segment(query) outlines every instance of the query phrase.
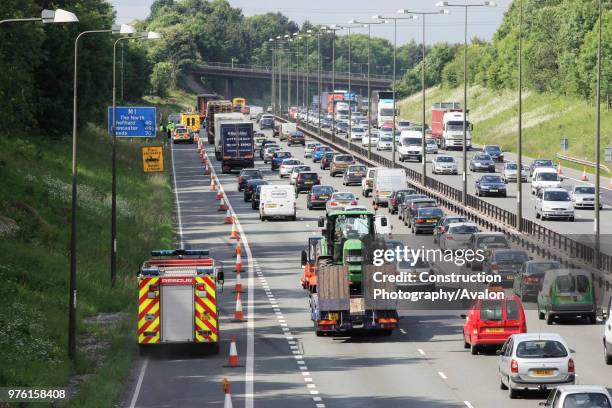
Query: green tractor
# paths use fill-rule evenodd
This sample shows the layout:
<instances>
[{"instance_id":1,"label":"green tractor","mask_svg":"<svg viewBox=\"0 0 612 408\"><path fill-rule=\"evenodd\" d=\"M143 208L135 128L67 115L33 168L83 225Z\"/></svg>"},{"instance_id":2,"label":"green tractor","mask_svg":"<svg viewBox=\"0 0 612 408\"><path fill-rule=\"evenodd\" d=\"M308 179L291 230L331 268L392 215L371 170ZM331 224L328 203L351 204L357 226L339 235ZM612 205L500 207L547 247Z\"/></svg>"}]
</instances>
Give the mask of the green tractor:
<instances>
[{"instance_id":1,"label":"green tractor","mask_svg":"<svg viewBox=\"0 0 612 408\"><path fill-rule=\"evenodd\" d=\"M372 258L373 250L378 247L384 248L384 242L376 238L374 223L375 214L370 211L336 211L327 215L326 219L322 216L318 222L319 227L325 227L322 232L323 237L319 242L319 247L317 263L319 267L335 265L340 265L348 267L348 277L351 293L360 293L364 265L372 264Z\"/></svg>"}]
</instances>

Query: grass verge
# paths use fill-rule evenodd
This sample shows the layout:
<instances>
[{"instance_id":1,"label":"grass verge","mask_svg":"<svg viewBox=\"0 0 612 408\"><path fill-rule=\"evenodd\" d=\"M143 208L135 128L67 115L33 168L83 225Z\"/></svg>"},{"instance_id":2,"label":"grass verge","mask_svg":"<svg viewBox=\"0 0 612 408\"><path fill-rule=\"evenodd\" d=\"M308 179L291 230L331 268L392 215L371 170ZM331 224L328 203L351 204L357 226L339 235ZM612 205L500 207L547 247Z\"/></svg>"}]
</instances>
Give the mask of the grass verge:
<instances>
[{"instance_id":1,"label":"grass verge","mask_svg":"<svg viewBox=\"0 0 612 408\"><path fill-rule=\"evenodd\" d=\"M0 296L4 305L0 310L0 386L41 387L68 387L78 391L67 405L77 407L111 407L124 386L136 349L136 315L135 274L150 249L174 247L173 201L169 173L143 174L140 147L145 141L120 141L117 149L118 179L118 276L116 288L111 288L109 271L111 180L110 141L103 129L90 126L80 132L78 152L79 173L78 234L78 358L73 362L67 358L68 292L69 277L71 139L50 139L43 134L13 134L0 136L0 280ZM174 110L173 100L162 108ZM179 93L177 100L186 96Z\"/></svg>"}]
</instances>

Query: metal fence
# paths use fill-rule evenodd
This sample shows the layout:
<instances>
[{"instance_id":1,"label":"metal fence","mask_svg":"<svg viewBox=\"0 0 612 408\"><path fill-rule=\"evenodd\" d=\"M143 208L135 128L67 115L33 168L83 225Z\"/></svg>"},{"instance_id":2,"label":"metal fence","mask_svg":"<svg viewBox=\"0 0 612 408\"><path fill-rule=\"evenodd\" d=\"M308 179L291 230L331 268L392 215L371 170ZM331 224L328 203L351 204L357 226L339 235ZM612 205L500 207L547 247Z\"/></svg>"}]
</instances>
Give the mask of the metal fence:
<instances>
[{"instance_id":1,"label":"metal fence","mask_svg":"<svg viewBox=\"0 0 612 408\"><path fill-rule=\"evenodd\" d=\"M431 177L427 177L425 185L422 184L422 173L407 167L401 162L395 162L375 152L369 152L370 156L367 149L349 142L344 136L332 136L331 132L324 130L318 136L318 128L310 124L300 123L300 128L313 138L331 145L340 151L353 154L361 161L372 166L383 166L391 168L405 168L409 184L418 192L436 199L442 205L455 213L465 216L482 227L494 231L503 232L514 243L544 258L557 260L567 267L575 268L588 266L607 273L612 273L612 256L604 253L599 253L599 268L596 268L597 262L595 249L590 245L554 231L528 219L521 219L521 227L519 232L517 215L510 211L503 209L469 193L466 199L466 205L462 204L462 191ZM597 279L601 288L604 284L603 278L600 275ZM283 122L289 119L285 116L277 118ZM610 289L610 282L605 282L606 291Z\"/></svg>"}]
</instances>

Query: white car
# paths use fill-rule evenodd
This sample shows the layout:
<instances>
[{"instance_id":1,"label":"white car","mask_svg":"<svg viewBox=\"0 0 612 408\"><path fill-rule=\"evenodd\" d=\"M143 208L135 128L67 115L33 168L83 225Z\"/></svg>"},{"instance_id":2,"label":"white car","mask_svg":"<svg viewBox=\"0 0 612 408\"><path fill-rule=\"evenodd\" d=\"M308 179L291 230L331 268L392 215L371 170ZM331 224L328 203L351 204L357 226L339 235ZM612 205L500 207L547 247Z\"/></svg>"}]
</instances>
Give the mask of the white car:
<instances>
[{"instance_id":1,"label":"white car","mask_svg":"<svg viewBox=\"0 0 612 408\"><path fill-rule=\"evenodd\" d=\"M315 147L319 146L322 144L318 142L308 142L310 143L306 143L304 150L304 158L308 158L312 157L312 153Z\"/></svg>"},{"instance_id":2,"label":"white car","mask_svg":"<svg viewBox=\"0 0 612 408\"><path fill-rule=\"evenodd\" d=\"M301 165L303 164L300 160L289 158L283 160L279 168L279 174L281 178L288 177L295 166Z\"/></svg>"},{"instance_id":3,"label":"white car","mask_svg":"<svg viewBox=\"0 0 612 408\"><path fill-rule=\"evenodd\" d=\"M595 206L595 187L586 185L576 185L570 192L571 197L575 208L588 208L593 209ZM601 200L601 194L600 199L599 208L602 209L603 207Z\"/></svg>"},{"instance_id":4,"label":"white car","mask_svg":"<svg viewBox=\"0 0 612 408\"><path fill-rule=\"evenodd\" d=\"M396 129L401 132L402 131L411 129L411 122L406 120L399 120L396 125Z\"/></svg>"},{"instance_id":5,"label":"white car","mask_svg":"<svg viewBox=\"0 0 612 408\"><path fill-rule=\"evenodd\" d=\"M433 139L426 139L426 147L425 145L426 153L429 154L437 154L438 152L438 146L435 140Z\"/></svg>"},{"instance_id":6,"label":"white car","mask_svg":"<svg viewBox=\"0 0 612 408\"><path fill-rule=\"evenodd\" d=\"M448 225L443 234L439 236L438 240L441 250L451 250L468 249L471 238L474 233L480 232L478 227L476 224L469 222L460 222L458 223L452 223Z\"/></svg>"},{"instance_id":7,"label":"white car","mask_svg":"<svg viewBox=\"0 0 612 408\"><path fill-rule=\"evenodd\" d=\"M575 383L576 379L574 361L571 355L571 350L560 334L552 333L522 333L511 335L497 352L498 358L498 376L500 388L507 389L510 398L516 398L519 391L526 390L540 390L544 388L553 388L563 385L571 385Z\"/></svg>"},{"instance_id":8,"label":"white car","mask_svg":"<svg viewBox=\"0 0 612 408\"><path fill-rule=\"evenodd\" d=\"M388 151L392 150L393 146L393 137L389 135L383 135L378 139L376 147L377 152L378 151L383 151L387 150Z\"/></svg>"},{"instance_id":9,"label":"white car","mask_svg":"<svg viewBox=\"0 0 612 408\"><path fill-rule=\"evenodd\" d=\"M377 134L373 133L369 134L365 133L361 141L362 146L366 147L371 146L372 146L376 147L379 139Z\"/></svg>"},{"instance_id":10,"label":"white car","mask_svg":"<svg viewBox=\"0 0 612 408\"><path fill-rule=\"evenodd\" d=\"M362 140L362 139L366 133L366 132L365 128L357 126L353 126L350 130L350 141L355 142L353 141L358 141Z\"/></svg>"},{"instance_id":11,"label":"white car","mask_svg":"<svg viewBox=\"0 0 612 408\"><path fill-rule=\"evenodd\" d=\"M556 408L607 408L612 407L612 397L605 387L597 385L563 385L550 392L545 403L539 404L545 407Z\"/></svg>"},{"instance_id":12,"label":"white car","mask_svg":"<svg viewBox=\"0 0 612 408\"><path fill-rule=\"evenodd\" d=\"M456 159L452 156L448 155L438 155L432 159L432 170L433 174L458 174L458 167Z\"/></svg>"},{"instance_id":13,"label":"white car","mask_svg":"<svg viewBox=\"0 0 612 408\"><path fill-rule=\"evenodd\" d=\"M544 167L536 168L533 173L531 183L531 188L532 194L536 194L538 190L545 188L557 188L561 187L561 183L562 179L557 173L556 169L552 168Z\"/></svg>"},{"instance_id":14,"label":"white car","mask_svg":"<svg viewBox=\"0 0 612 408\"><path fill-rule=\"evenodd\" d=\"M568 192L562 188L543 188L537 191L535 207L536 218L540 218L543 220L550 218L563 218L569 221L574 221L575 213L574 205Z\"/></svg>"},{"instance_id":15,"label":"white car","mask_svg":"<svg viewBox=\"0 0 612 408\"><path fill-rule=\"evenodd\" d=\"M307 165L299 165L293 167L291 172L290 175L290 185L294 185L296 181L297 177L300 172L308 172L312 171L311 167Z\"/></svg>"}]
</instances>

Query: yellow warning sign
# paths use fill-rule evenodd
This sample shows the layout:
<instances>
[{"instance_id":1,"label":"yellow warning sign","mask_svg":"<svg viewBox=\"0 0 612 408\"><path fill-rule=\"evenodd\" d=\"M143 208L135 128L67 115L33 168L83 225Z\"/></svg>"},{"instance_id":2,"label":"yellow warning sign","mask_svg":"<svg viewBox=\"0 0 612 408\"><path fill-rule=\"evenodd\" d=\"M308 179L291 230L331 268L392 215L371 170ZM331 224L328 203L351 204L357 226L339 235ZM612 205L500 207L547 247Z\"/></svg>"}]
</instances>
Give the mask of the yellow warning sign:
<instances>
[{"instance_id":1,"label":"yellow warning sign","mask_svg":"<svg viewBox=\"0 0 612 408\"><path fill-rule=\"evenodd\" d=\"M144 172L164 172L163 146L147 146L142 148L143 166Z\"/></svg>"}]
</instances>

